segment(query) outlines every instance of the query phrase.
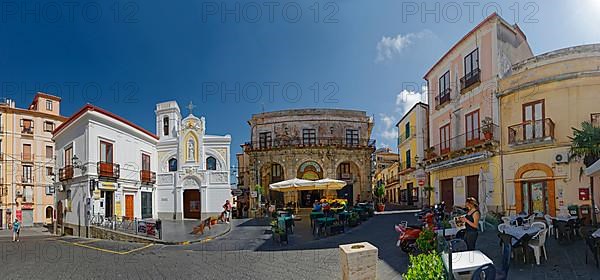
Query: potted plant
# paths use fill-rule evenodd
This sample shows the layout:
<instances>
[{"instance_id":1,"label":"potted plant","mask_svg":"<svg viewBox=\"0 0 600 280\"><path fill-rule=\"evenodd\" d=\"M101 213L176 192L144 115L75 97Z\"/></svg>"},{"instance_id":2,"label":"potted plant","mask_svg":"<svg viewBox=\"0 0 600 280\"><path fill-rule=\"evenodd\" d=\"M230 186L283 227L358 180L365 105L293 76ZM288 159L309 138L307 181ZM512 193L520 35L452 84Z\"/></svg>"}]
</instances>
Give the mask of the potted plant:
<instances>
[{"instance_id":1,"label":"potted plant","mask_svg":"<svg viewBox=\"0 0 600 280\"><path fill-rule=\"evenodd\" d=\"M426 149L425 148L426 157L427 159L431 159L436 157L438 155L435 152L435 147L430 147Z\"/></svg>"},{"instance_id":2,"label":"potted plant","mask_svg":"<svg viewBox=\"0 0 600 280\"><path fill-rule=\"evenodd\" d=\"M358 225L359 221L359 217L357 213L353 212L348 219L348 225L351 227L356 227Z\"/></svg>"},{"instance_id":3,"label":"potted plant","mask_svg":"<svg viewBox=\"0 0 600 280\"><path fill-rule=\"evenodd\" d=\"M407 280L429 280L446 279L445 275L444 266L443 262L440 256L436 252L431 252L431 253L414 256L410 255L410 265L407 272L402 275L402 279Z\"/></svg>"},{"instance_id":4,"label":"potted plant","mask_svg":"<svg viewBox=\"0 0 600 280\"><path fill-rule=\"evenodd\" d=\"M381 183L379 183L375 189L375 195L378 201L377 204L377 211L379 212L383 212L385 209L385 204L383 203L385 194L385 188L383 184Z\"/></svg>"},{"instance_id":5,"label":"potted plant","mask_svg":"<svg viewBox=\"0 0 600 280\"><path fill-rule=\"evenodd\" d=\"M481 130L484 135L486 141L487 140L491 140L493 136L493 122L492 118L488 117L485 117L482 121L482 126Z\"/></svg>"}]
</instances>

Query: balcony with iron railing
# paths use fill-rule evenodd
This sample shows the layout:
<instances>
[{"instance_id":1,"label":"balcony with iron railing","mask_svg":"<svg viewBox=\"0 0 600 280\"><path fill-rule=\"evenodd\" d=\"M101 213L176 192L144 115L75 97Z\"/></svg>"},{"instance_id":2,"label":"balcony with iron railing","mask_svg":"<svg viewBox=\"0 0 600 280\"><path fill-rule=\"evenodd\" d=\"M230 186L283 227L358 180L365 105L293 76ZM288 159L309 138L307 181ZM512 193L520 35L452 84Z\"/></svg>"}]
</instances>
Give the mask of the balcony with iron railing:
<instances>
[{"instance_id":1,"label":"balcony with iron railing","mask_svg":"<svg viewBox=\"0 0 600 280\"><path fill-rule=\"evenodd\" d=\"M59 181L65 181L73 178L74 174L74 169L72 165L68 165L60 169L59 170Z\"/></svg>"},{"instance_id":2,"label":"balcony with iron railing","mask_svg":"<svg viewBox=\"0 0 600 280\"><path fill-rule=\"evenodd\" d=\"M416 169L417 164L415 160L411 160L410 162L406 161L402 162L399 162L399 173L400 175L404 175L413 171Z\"/></svg>"},{"instance_id":3,"label":"balcony with iron railing","mask_svg":"<svg viewBox=\"0 0 600 280\"><path fill-rule=\"evenodd\" d=\"M481 72L479 68L477 68L466 74L465 76L460 79L461 93L467 92L468 91L473 88L481 82Z\"/></svg>"},{"instance_id":4,"label":"balcony with iron railing","mask_svg":"<svg viewBox=\"0 0 600 280\"><path fill-rule=\"evenodd\" d=\"M153 172L149 170L141 170L140 173L140 179L143 184L155 184L156 182L156 172Z\"/></svg>"},{"instance_id":5,"label":"balcony with iron railing","mask_svg":"<svg viewBox=\"0 0 600 280\"><path fill-rule=\"evenodd\" d=\"M308 148L331 147L337 148L358 149L366 148L375 149L375 139L362 139L339 137L320 137L308 139L308 138L297 137L293 138L275 139L269 142L258 141L246 142L243 148L248 151L259 150L281 149L284 148Z\"/></svg>"},{"instance_id":6,"label":"balcony with iron railing","mask_svg":"<svg viewBox=\"0 0 600 280\"><path fill-rule=\"evenodd\" d=\"M500 141L500 129L498 125L494 124L490 124L485 127L482 127L459 135L437 144L426 150L426 160L428 163L442 159L448 159L463 155L466 155L490 148L498 145Z\"/></svg>"},{"instance_id":7,"label":"balcony with iron railing","mask_svg":"<svg viewBox=\"0 0 600 280\"><path fill-rule=\"evenodd\" d=\"M400 176L398 175L394 175L389 177L386 179L386 185L392 185L398 183L399 181Z\"/></svg>"},{"instance_id":8,"label":"balcony with iron railing","mask_svg":"<svg viewBox=\"0 0 600 280\"><path fill-rule=\"evenodd\" d=\"M535 144L540 144L551 143L554 139L554 135L555 123L549 118L539 120L522 122L522 123L514 125L508 127L508 144L511 146L517 146Z\"/></svg>"},{"instance_id":9,"label":"balcony with iron railing","mask_svg":"<svg viewBox=\"0 0 600 280\"><path fill-rule=\"evenodd\" d=\"M34 133L34 128L32 127L23 127L21 131L21 134L26 135L33 135Z\"/></svg>"},{"instance_id":10,"label":"balcony with iron railing","mask_svg":"<svg viewBox=\"0 0 600 280\"><path fill-rule=\"evenodd\" d=\"M34 182L34 176L22 176L21 179L21 183L26 184L33 184Z\"/></svg>"},{"instance_id":11,"label":"balcony with iron railing","mask_svg":"<svg viewBox=\"0 0 600 280\"><path fill-rule=\"evenodd\" d=\"M450 102L451 98L450 99L451 89L449 88L446 89L439 93L439 95L435 96L435 109L438 110L442 108L442 107Z\"/></svg>"},{"instance_id":12,"label":"balcony with iron railing","mask_svg":"<svg viewBox=\"0 0 600 280\"><path fill-rule=\"evenodd\" d=\"M410 126L410 130L407 134L406 128L404 127L399 127L404 130L399 134L398 141L398 145L401 145L408 141L410 139L414 137L416 137L416 127L414 126Z\"/></svg>"},{"instance_id":13,"label":"balcony with iron railing","mask_svg":"<svg viewBox=\"0 0 600 280\"><path fill-rule=\"evenodd\" d=\"M101 177L112 179L118 179L120 176L120 165L118 164L106 162L98 162L97 164L97 168L98 176Z\"/></svg>"}]
</instances>

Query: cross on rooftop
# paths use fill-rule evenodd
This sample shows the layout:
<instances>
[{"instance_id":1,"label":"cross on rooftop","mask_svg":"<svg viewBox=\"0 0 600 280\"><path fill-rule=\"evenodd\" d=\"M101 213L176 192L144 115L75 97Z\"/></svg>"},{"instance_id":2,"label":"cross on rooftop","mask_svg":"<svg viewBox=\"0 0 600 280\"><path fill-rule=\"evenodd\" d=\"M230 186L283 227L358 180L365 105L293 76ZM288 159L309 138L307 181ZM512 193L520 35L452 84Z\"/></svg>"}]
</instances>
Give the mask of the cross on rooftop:
<instances>
[{"instance_id":1,"label":"cross on rooftop","mask_svg":"<svg viewBox=\"0 0 600 280\"><path fill-rule=\"evenodd\" d=\"M192 115L193 113L194 108L198 106L194 105L192 101L190 101L189 105L187 107L189 111L189 114Z\"/></svg>"}]
</instances>

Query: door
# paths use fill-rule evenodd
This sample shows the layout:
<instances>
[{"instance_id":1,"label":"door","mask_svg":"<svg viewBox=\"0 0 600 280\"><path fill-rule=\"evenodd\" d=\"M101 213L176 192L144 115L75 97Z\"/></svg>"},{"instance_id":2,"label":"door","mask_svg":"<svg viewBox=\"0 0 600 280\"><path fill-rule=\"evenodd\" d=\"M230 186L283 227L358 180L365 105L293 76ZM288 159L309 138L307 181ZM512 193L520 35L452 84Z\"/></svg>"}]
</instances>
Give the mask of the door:
<instances>
[{"instance_id":1,"label":"door","mask_svg":"<svg viewBox=\"0 0 600 280\"><path fill-rule=\"evenodd\" d=\"M523 111L524 133L524 140L538 139L544 137L544 101L542 100L529 103L523 105Z\"/></svg>"},{"instance_id":2,"label":"door","mask_svg":"<svg viewBox=\"0 0 600 280\"><path fill-rule=\"evenodd\" d=\"M447 211L451 211L451 210L454 205L453 181L453 180L454 179L446 179L440 181L441 189L441 201L445 202Z\"/></svg>"},{"instance_id":3,"label":"door","mask_svg":"<svg viewBox=\"0 0 600 280\"><path fill-rule=\"evenodd\" d=\"M129 220L133 220L134 216L134 195L125 195L125 217Z\"/></svg>"},{"instance_id":4,"label":"door","mask_svg":"<svg viewBox=\"0 0 600 280\"><path fill-rule=\"evenodd\" d=\"M523 212L530 214L536 213L545 214L549 212L547 185L545 181L540 181L536 182L527 182L523 184Z\"/></svg>"},{"instance_id":5,"label":"door","mask_svg":"<svg viewBox=\"0 0 600 280\"><path fill-rule=\"evenodd\" d=\"M3 209L0 209L0 229L4 228L3 227Z\"/></svg>"},{"instance_id":6,"label":"door","mask_svg":"<svg viewBox=\"0 0 600 280\"><path fill-rule=\"evenodd\" d=\"M25 227L32 227L33 225L33 210L22 210L22 225Z\"/></svg>"},{"instance_id":7,"label":"door","mask_svg":"<svg viewBox=\"0 0 600 280\"><path fill-rule=\"evenodd\" d=\"M141 194L142 206L141 204L142 210L142 219L147 219L152 218L152 193L150 192L142 192Z\"/></svg>"},{"instance_id":8,"label":"door","mask_svg":"<svg viewBox=\"0 0 600 280\"><path fill-rule=\"evenodd\" d=\"M112 191L105 191L104 197L104 201L105 217L108 218L112 218L114 215L114 192Z\"/></svg>"},{"instance_id":9,"label":"door","mask_svg":"<svg viewBox=\"0 0 600 280\"><path fill-rule=\"evenodd\" d=\"M184 218L195 219L201 219L200 191L196 190L185 190L184 193L183 205L184 207Z\"/></svg>"},{"instance_id":10,"label":"door","mask_svg":"<svg viewBox=\"0 0 600 280\"><path fill-rule=\"evenodd\" d=\"M407 186L407 205L411 206L414 205L413 190L413 183L408 183Z\"/></svg>"},{"instance_id":11,"label":"door","mask_svg":"<svg viewBox=\"0 0 600 280\"><path fill-rule=\"evenodd\" d=\"M476 199L479 203L479 178L478 174L473 176L467 176L466 179L467 187L466 194L466 198L472 197Z\"/></svg>"}]
</instances>

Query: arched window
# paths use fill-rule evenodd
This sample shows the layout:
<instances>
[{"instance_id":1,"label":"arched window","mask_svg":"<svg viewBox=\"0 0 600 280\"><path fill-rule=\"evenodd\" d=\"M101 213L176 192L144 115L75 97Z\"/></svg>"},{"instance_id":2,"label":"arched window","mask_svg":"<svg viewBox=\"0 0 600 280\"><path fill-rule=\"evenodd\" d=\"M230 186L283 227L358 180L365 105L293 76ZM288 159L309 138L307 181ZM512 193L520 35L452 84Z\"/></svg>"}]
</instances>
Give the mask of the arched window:
<instances>
[{"instance_id":1,"label":"arched window","mask_svg":"<svg viewBox=\"0 0 600 280\"><path fill-rule=\"evenodd\" d=\"M168 137L170 128L169 125L169 117L167 116L166 115L163 119L163 132L166 137L167 135Z\"/></svg>"},{"instance_id":2,"label":"arched window","mask_svg":"<svg viewBox=\"0 0 600 280\"><path fill-rule=\"evenodd\" d=\"M177 167L178 163L177 165L177 159L173 158L171 159L170 159L168 163L169 165L169 171L172 172L177 171L178 165Z\"/></svg>"},{"instance_id":3,"label":"arched window","mask_svg":"<svg viewBox=\"0 0 600 280\"><path fill-rule=\"evenodd\" d=\"M206 169L209 170L217 170L217 162L215 158L211 156L206 159Z\"/></svg>"}]
</instances>

